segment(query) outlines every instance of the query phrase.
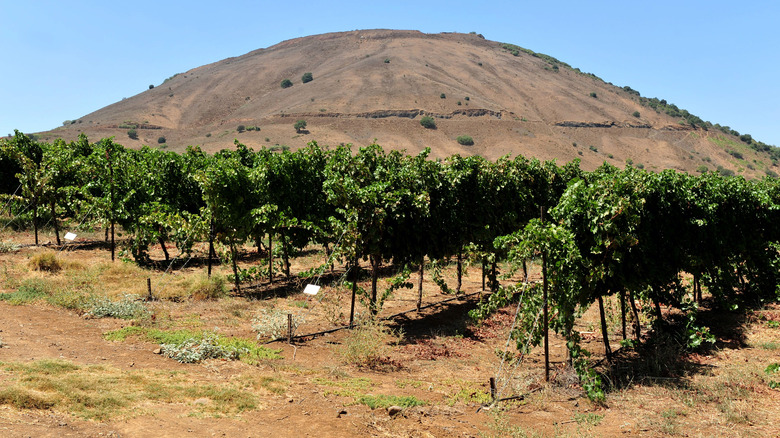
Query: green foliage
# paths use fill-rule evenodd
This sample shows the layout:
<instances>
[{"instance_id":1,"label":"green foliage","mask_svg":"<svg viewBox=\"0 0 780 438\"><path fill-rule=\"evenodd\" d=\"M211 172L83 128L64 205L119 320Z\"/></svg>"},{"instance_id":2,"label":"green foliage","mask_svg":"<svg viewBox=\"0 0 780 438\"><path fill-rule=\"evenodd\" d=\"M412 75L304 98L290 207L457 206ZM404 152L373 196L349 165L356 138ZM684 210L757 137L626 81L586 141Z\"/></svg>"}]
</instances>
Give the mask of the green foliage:
<instances>
[{"instance_id":1,"label":"green foliage","mask_svg":"<svg viewBox=\"0 0 780 438\"><path fill-rule=\"evenodd\" d=\"M238 125L236 131L239 133L243 133L246 129L245 125L241 124L243 125Z\"/></svg>"},{"instance_id":2,"label":"green foliage","mask_svg":"<svg viewBox=\"0 0 780 438\"><path fill-rule=\"evenodd\" d=\"M62 262L56 252L50 250L37 253L31 257L29 264L35 270L55 273L60 271L62 268Z\"/></svg>"},{"instance_id":3,"label":"green foliage","mask_svg":"<svg viewBox=\"0 0 780 438\"><path fill-rule=\"evenodd\" d=\"M148 317L151 313L147 308L140 300L138 296L129 294L124 294L122 298L118 301L112 301L106 298L98 299L91 304L87 314L95 318L104 318L108 317L124 319L136 319Z\"/></svg>"},{"instance_id":4,"label":"green foliage","mask_svg":"<svg viewBox=\"0 0 780 438\"><path fill-rule=\"evenodd\" d=\"M297 120L294 125L295 130L300 133L301 132L305 130L307 126L307 124L305 120Z\"/></svg>"},{"instance_id":5,"label":"green foliage","mask_svg":"<svg viewBox=\"0 0 780 438\"><path fill-rule=\"evenodd\" d=\"M427 403L412 396L379 395L366 395L359 397L358 402L367 406L372 409L383 408L381 409L386 409L392 406L398 406L404 408L427 405Z\"/></svg>"},{"instance_id":6,"label":"green foliage","mask_svg":"<svg viewBox=\"0 0 780 438\"><path fill-rule=\"evenodd\" d=\"M285 89L293 86L293 84L291 80L289 79L283 79L280 84L281 86L281 88Z\"/></svg>"},{"instance_id":7,"label":"green foliage","mask_svg":"<svg viewBox=\"0 0 780 438\"><path fill-rule=\"evenodd\" d=\"M592 92L588 95L592 98L598 98L597 94L596 92Z\"/></svg>"},{"instance_id":8,"label":"green foliage","mask_svg":"<svg viewBox=\"0 0 780 438\"><path fill-rule=\"evenodd\" d=\"M138 134L136 129L131 129L127 131L127 134L129 138L134 140L138 139Z\"/></svg>"},{"instance_id":9,"label":"green foliage","mask_svg":"<svg viewBox=\"0 0 780 438\"><path fill-rule=\"evenodd\" d=\"M390 63L390 59L389 58L385 58L384 61L385 64Z\"/></svg>"},{"instance_id":10,"label":"green foliage","mask_svg":"<svg viewBox=\"0 0 780 438\"><path fill-rule=\"evenodd\" d=\"M303 74L301 79L302 83L307 83L312 81L313 79L313 75L311 72L307 72Z\"/></svg>"},{"instance_id":11,"label":"green foliage","mask_svg":"<svg viewBox=\"0 0 780 438\"><path fill-rule=\"evenodd\" d=\"M427 116L423 116L420 121L420 123L424 128L431 129L436 129L436 124L433 118L434 117Z\"/></svg>"},{"instance_id":12,"label":"green foliage","mask_svg":"<svg viewBox=\"0 0 780 438\"><path fill-rule=\"evenodd\" d=\"M474 141L472 137L467 135L462 135L457 137L457 142L462 145L469 146L473 145Z\"/></svg>"},{"instance_id":13,"label":"green foliage","mask_svg":"<svg viewBox=\"0 0 780 438\"><path fill-rule=\"evenodd\" d=\"M596 148L594 145L590 145L589 148L592 152L598 152L597 146Z\"/></svg>"},{"instance_id":14,"label":"green foliage","mask_svg":"<svg viewBox=\"0 0 780 438\"><path fill-rule=\"evenodd\" d=\"M159 136L157 140L158 144L162 144L166 143L166 137L162 136Z\"/></svg>"},{"instance_id":15,"label":"green foliage","mask_svg":"<svg viewBox=\"0 0 780 438\"><path fill-rule=\"evenodd\" d=\"M641 115L639 111L634 111L632 114L633 117L637 118L641 117L639 116Z\"/></svg>"},{"instance_id":16,"label":"green foliage","mask_svg":"<svg viewBox=\"0 0 780 438\"><path fill-rule=\"evenodd\" d=\"M446 94L445 93L441 93L440 96L441 99L445 99L446 98Z\"/></svg>"}]
</instances>

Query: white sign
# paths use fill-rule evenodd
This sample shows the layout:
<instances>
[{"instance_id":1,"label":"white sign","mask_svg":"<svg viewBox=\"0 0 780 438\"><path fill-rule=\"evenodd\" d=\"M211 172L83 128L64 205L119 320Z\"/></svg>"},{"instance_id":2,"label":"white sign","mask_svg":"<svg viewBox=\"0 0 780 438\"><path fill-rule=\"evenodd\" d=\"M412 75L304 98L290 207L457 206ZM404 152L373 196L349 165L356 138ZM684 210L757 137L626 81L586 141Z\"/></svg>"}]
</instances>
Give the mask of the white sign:
<instances>
[{"instance_id":1,"label":"white sign","mask_svg":"<svg viewBox=\"0 0 780 438\"><path fill-rule=\"evenodd\" d=\"M64 239L71 241L76 240L74 239L78 236L77 235L71 232L67 232L64 236Z\"/></svg>"},{"instance_id":2,"label":"white sign","mask_svg":"<svg viewBox=\"0 0 780 438\"><path fill-rule=\"evenodd\" d=\"M317 295L318 291L320 290L320 286L315 285L311 284L308 284L305 288L303 292L304 294L311 295Z\"/></svg>"}]
</instances>

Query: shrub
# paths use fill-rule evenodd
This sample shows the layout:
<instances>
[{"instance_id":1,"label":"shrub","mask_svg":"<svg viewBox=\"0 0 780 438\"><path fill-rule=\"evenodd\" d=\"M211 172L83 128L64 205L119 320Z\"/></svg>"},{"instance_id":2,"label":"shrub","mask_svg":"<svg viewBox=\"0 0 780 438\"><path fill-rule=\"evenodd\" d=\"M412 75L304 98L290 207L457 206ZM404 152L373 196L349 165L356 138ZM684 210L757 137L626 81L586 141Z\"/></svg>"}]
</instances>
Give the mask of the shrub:
<instances>
[{"instance_id":1,"label":"shrub","mask_svg":"<svg viewBox=\"0 0 780 438\"><path fill-rule=\"evenodd\" d=\"M307 72L303 74L301 79L302 81L302 83L307 83L312 81L313 79L313 75L311 72Z\"/></svg>"},{"instance_id":2,"label":"shrub","mask_svg":"<svg viewBox=\"0 0 780 438\"><path fill-rule=\"evenodd\" d=\"M699 173L703 173L708 171L708 167L705 165L699 165L696 169L697 172Z\"/></svg>"},{"instance_id":3,"label":"shrub","mask_svg":"<svg viewBox=\"0 0 780 438\"><path fill-rule=\"evenodd\" d=\"M766 169L765 171L766 175L772 178L778 178L778 174L772 170L770 169Z\"/></svg>"},{"instance_id":4,"label":"shrub","mask_svg":"<svg viewBox=\"0 0 780 438\"><path fill-rule=\"evenodd\" d=\"M127 134L130 139L138 139L138 135L136 129L131 129L127 131Z\"/></svg>"},{"instance_id":5,"label":"shrub","mask_svg":"<svg viewBox=\"0 0 780 438\"><path fill-rule=\"evenodd\" d=\"M149 89L153 89L154 87L154 85L150 84L149 87Z\"/></svg>"},{"instance_id":6,"label":"shrub","mask_svg":"<svg viewBox=\"0 0 780 438\"><path fill-rule=\"evenodd\" d=\"M441 93L440 96L441 99L445 99L446 98L446 94L445 93Z\"/></svg>"},{"instance_id":7,"label":"shrub","mask_svg":"<svg viewBox=\"0 0 780 438\"><path fill-rule=\"evenodd\" d=\"M644 164L640 163L639 162L636 166L636 168L640 169L644 169Z\"/></svg>"},{"instance_id":8,"label":"shrub","mask_svg":"<svg viewBox=\"0 0 780 438\"><path fill-rule=\"evenodd\" d=\"M461 101L457 101L457 105L459 106L463 104L462 103Z\"/></svg>"},{"instance_id":9,"label":"shrub","mask_svg":"<svg viewBox=\"0 0 780 438\"><path fill-rule=\"evenodd\" d=\"M286 336L288 331L288 320L287 313L277 309L261 309L259 313L252 321L252 329L258 332L257 339L267 338L276 339ZM292 316L292 333L295 335L297 328L305 321L303 312Z\"/></svg>"},{"instance_id":10,"label":"shrub","mask_svg":"<svg viewBox=\"0 0 780 438\"><path fill-rule=\"evenodd\" d=\"M122 319L133 319L145 317L150 313L146 307L139 299L138 295L124 294L122 298L118 301L112 301L106 298L96 300L91 306L87 314L93 317L98 318L112 317Z\"/></svg>"},{"instance_id":11,"label":"shrub","mask_svg":"<svg viewBox=\"0 0 780 438\"><path fill-rule=\"evenodd\" d=\"M729 150L726 152L735 158L739 159L743 159L744 158L742 154L740 152L733 150Z\"/></svg>"},{"instance_id":12,"label":"shrub","mask_svg":"<svg viewBox=\"0 0 780 438\"><path fill-rule=\"evenodd\" d=\"M390 63L390 59L389 58L385 58L384 61L384 63Z\"/></svg>"},{"instance_id":13,"label":"shrub","mask_svg":"<svg viewBox=\"0 0 780 438\"><path fill-rule=\"evenodd\" d=\"M158 144L161 144L166 143L166 138L163 136L159 136L157 140Z\"/></svg>"},{"instance_id":14,"label":"shrub","mask_svg":"<svg viewBox=\"0 0 780 438\"><path fill-rule=\"evenodd\" d=\"M293 84L291 80L289 79L283 79L280 84L282 89L288 88L293 86Z\"/></svg>"},{"instance_id":15,"label":"shrub","mask_svg":"<svg viewBox=\"0 0 780 438\"><path fill-rule=\"evenodd\" d=\"M346 363L379 371L396 370L401 367L388 356L390 349L387 342L389 338L393 336L387 327L378 322L370 322L366 324L356 327L342 342L340 351L342 359Z\"/></svg>"},{"instance_id":16,"label":"shrub","mask_svg":"<svg viewBox=\"0 0 780 438\"><path fill-rule=\"evenodd\" d=\"M31 258L29 263L32 268L36 270L50 272L59 272L62 268L62 264L56 252L52 251L45 251L36 254Z\"/></svg>"},{"instance_id":17,"label":"shrub","mask_svg":"<svg viewBox=\"0 0 780 438\"><path fill-rule=\"evenodd\" d=\"M421 118L420 123L424 128L431 129L436 129L436 125L434 120L433 117L427 116L425 116Z\"/></svg>"},{"instance_id":18,"label":"shrub","mask_svg":"<svg viewBox=\"0 0 780 438\"><path fill-rule=\"evenodd\" d=\"M464 99L467 101L470 101L470 97L468 96L467 95Z\"/></svg>"},{"instance_id":19,"label":"shrub","mask_svg":"<svg viewBox=\"0 0 780 438\"><path fill-rule=\"evenodd\" d=\"M720 175L725 177L734 176L734 171L730 169L725 168L722 166L717 166L717 171Z\"/></svg>"},{"instance_id":20,"label":"shrub","mask_svg":"<svg viewBox=\"0 0 780 438\"><path fill-rule=\"evenodd\" d=\"M238 133L243 133L246 129L245 125L238 125L237 129L236 129Z\"/></svg>"},{"instance_id":21,"label":"shrub","mask_svg":"<svg viewBox=\"0 0 780 438\"><path fill-rule=\"evenodd\" d=\"M598 151L597 147L596 147L592 145L590 145L589 148L592 152L598 152Z\"/></svg>"},{"instance_id":22,"label":"shrub","mask_svg":"<svg viewBox=\"0 0 780 438\"><path fill-rule=\"evenodd\" d=\"M457 142L462 145L470 146L474 144L474 141L472 137L467 135L462 135L457 137Z\"/></svg>"},{"instance_id":23,"label":"shrub","mask_svg":"<svg viewBox=\"0 0 780 438\"><path fill-rule=\"evenodd\" d=\"M295 122L294 127L296 131L296 132L300 133L305 130L307 126L307 122L304 120L299 120Z\"/></svg>"},{"instance_id":24,"label":"shrub","mask_svg":"<svg viewBox=\"0 0 780 438\"><path fill-rule=\"evenodd\" d=\"M636 118L639 118L641 114L640 113L639 111L635 111L631 114Z\"/></svg>"},{"instance_id":25,"label":"shrub","mask_svg":"<svg viewBox=\"0 0 780 438\"><path fill-rule=\"evenodd\" d=\"M595 92L591 92L590 95L590 97L594 98L598 98L597 94Z\"/></svg>"}]
</instances>

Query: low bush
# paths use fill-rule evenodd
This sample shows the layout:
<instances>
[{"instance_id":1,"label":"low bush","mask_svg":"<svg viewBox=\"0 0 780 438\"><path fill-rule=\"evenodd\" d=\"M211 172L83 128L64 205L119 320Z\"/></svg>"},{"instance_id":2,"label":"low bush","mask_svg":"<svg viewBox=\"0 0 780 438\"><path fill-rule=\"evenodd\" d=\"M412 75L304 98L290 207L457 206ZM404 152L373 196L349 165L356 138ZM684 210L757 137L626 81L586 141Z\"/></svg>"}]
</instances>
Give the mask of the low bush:
<instances>
[{"instance_id":1,"label":"low bush","mask_svg":"<svg viewBox=\"0 0 780 438\"><path fill-rule=\"evenodd\" d=\"M122 319L137 319L149 316L150 312L137 295L128 294L124 294L122 298L118 301L112 301L106 298L97 299L91 304L87 314L95 318L103 318L110 317Z\"/></svg>"},{"instance_id":2,"label":"low bush","mask_svg":"<svg viewBox=\"0 0 780 438\"><path fill-rule=\"evenodd\" d=\"M424 128L431 129L436 129L436 125L434 120L433 117L427 116L425 116L421 118L420 123Z\"/></svg>"},{"instance_id":3,"label":"low bush","mask_svg":"<svg viewBox=\"0 0 780 438\"><path fill-rule=\"evenodd\" d=\"M635 111L632 113L633 117L638 118L639 118L641 114L640 113L639 111Z\"/></svg>"},{"instance_id":4,"label":"low bush","mask_svg":"<svg viewBox=\"0 0 780 438\"><path fill-rule=\"evenodd\" d=\"M31 258L29 264L34 270L50 272L54 273L59 272L62 268L62 263L55 251L44 251L36 254Z\"/></svg>"},{"instance_id":5,"label":"low bush","mask_svg":"<svg viewBox=\"0 0 780 438\"><path fill-rule=\"evenodd\" d=\"M457 142L462 145L470 146L474 144L474 141L472 137L467 135L462 135L457 137Z\"/></svg>"},{"instance_id":6,"label":"low bush","mask_svg":"<svg viewBox=\"0 0 780 438\"><path fill-rule=\"evenodd\" d=\"M597 93L593 92L592 92L588 95L593 98L598 98Z\"/></svg>"},{"instance_id":7,"label":"low bush","mask_svg":"<svg viewBox=\"0 0 780 438\"><path fill-rule=\"evenodd\" d=\"M134 140L138 139L138 135L136 129L131 129L127 131L127 134L130 139L134 139Z\"/></svg>"},{"instance_id":8,"label":"low bush","mask_svg":"<svg viewBox=\"0 0 780 438\"><path fill-rule=\"evenodd\" d=\"M166 143L167 140L166 139L164 136L159 136L157 140L158 144L162 144Z\"/></svg>"},{"instance_id":9,"label":"low bush","mask_svg":"<svg viewBox=\"0 0 780 438\"><path fill-rule=\"evenodd\" d=\"M236 130L237 130L238 133L243 133L246 129L245 125L238 125Z\"/></svg>"},{"instance_id":10,"label":"low bush","mask_svg":"<svg viewBox=\"0 0 780 438\"><path fill-rule=\"evenodd\" d=\"M302 81L302 83L307 83L312 81L313 79L313 75L311 72L307 72L303 74L301 79Z\"/></svg>"},{"instance_id":11,"label":"low bush","mask_svg":"<svg viewBox=\"0 0 780 438\"><path fill-rule=\"evenodd\" d=\"M293 86L293 84L291 80L289 79L285 79L280 82L281 88L285 89Z\"/></svg>"}]
</instances>

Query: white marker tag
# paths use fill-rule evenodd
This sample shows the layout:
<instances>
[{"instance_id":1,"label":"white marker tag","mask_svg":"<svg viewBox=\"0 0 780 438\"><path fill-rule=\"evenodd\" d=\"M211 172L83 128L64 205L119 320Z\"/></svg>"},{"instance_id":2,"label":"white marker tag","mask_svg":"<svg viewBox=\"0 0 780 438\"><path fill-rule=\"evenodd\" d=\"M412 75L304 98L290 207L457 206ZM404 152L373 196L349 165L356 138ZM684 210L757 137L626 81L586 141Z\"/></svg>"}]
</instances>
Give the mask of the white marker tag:
<instances>
[{"instance_id":1,"label":"white marker tag","mask_svg":"<svg viewBox=\"0 0 780 438\"><path fill-rule=\"evenodd\" d=\"M77 235L71 232L67 232L64 236L64 239L71 241L76 240L74 239L78 236Z\"/></svg>"},{"instance_id":2,"label":"white marker tag","mask_svg":"<svg viewBox=\"0 0 780 438\"><path fill-rule=\"evenodd\" d=\"M304 294L311 295L317 295L317 294L321 287L316 285L310 284L308 284L305 288L303 292Z\"/></svg>"}]
</instances>

